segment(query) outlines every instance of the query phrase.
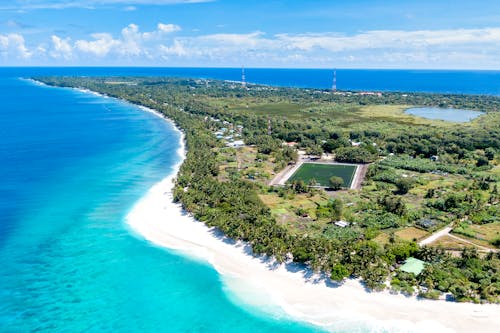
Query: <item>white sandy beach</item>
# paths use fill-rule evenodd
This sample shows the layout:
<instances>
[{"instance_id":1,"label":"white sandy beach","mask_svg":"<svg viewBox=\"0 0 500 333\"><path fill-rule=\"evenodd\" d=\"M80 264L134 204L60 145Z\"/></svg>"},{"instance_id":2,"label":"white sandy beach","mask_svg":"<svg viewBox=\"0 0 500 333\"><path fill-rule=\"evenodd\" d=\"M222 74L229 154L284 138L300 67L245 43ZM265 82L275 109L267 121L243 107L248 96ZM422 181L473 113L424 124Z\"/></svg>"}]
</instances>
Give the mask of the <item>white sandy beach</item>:
<instances>
[{"instance_id":1,"label":"white sandy beach","mask_svg":"<svg viewBox=\"0 0 500 333\"><path fill-rule=\"evenodd\" d=\"M146 239L159 246L180 251L185 254L206 260L228 281L237 281L238 288L247 290L233 290L243 301L251 295L248 290L258 290L259 294L266 293L272 301L280 306L290 315L296 318L325 327L330 330L349 330L358 328L364 332L368 326L372 331L419 332L498 332L500 325L500 306L424 300L387 293L368 293L358 281L349 280L340 287L327 286L326 282L313 276L306 277L307 272L300 270L294 265L285 265L273 266L269 260L253 257L245 244L236 243L226 240L218 233L184 213L180 206L172 202L172 190L174 175L170 175L152 188L133 208L127 217L127 221L132 228ZM182 157L185 153L183 145L178 152ZM248 299L249 303L255 304L255 300Z\"/></svg>"}]
</instances>

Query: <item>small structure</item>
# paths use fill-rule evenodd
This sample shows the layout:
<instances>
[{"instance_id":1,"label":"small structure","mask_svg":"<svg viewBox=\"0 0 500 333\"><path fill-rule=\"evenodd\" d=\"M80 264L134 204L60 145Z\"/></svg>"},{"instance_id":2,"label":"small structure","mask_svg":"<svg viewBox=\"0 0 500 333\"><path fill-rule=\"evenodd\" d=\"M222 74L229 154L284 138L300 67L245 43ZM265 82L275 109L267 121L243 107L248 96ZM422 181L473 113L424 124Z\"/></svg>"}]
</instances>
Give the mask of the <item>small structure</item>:
<instances>
[{"instance_id":1,"label":"small structure","mask_svg":"<svg viewBox=\"0 0 500 333\"><path fill-rule=\"evenodd\" d=\"M425 266L425 262L421 260L417 259L413 257L409 257L405 262L399 269L402 271L409 273L413 273L416 277L417 276L424 270Z\"/></svg>"},{"instance_id":2,"label":"small structure","mask_svg":"<svg viewBox=\"0 0 500 333\"><path fill-rule=\"evenodd\" d=\"M344 220L340 220L334 223L334 224L339 227L344 228L348 226L349 226L349 222L343 221Z\"/></svg>"},{"instance_id":3,"label":"small structure","mask_svg":"<svg viewBox=\"0 0 500 333\"><path fill-rule=\"evenodd\" d=\"M427 218L423 218L419 220L418 220L416 224L426 229L429 229L437 225L438 223L437 221Z\"/></svg>"},{"instance_id":4,"label":"small structure","mask_svg":"<svg viewBox=\"0 0 500 333\"><path fill-rule=\"evenodd\" d=\"M363 143L361 142L351 141L351 145L354 147L357 147L361 145Z\"/></svg>"},{"instance_id":5,"label":"small structure","mask_svg":"<svg viewBox=\"0 0 500 333\"><path fill-rule=\"evenodd\" d=\"M435 155L432 155L430 158L430 160L435 162L438 161L439 161L439 156Z\"/></svg>"},{"instance_id":6,"label":"small structure","mask_svg":"<svg viewBox=\"0 0 500 333\"><path fill-rule=\"evenodd\" d=\"M237 148L243 147L245 145L244 141L240 140L237 140L233 142L229 142L226 144L228 147Z\"/></svg>"}]
</instances>

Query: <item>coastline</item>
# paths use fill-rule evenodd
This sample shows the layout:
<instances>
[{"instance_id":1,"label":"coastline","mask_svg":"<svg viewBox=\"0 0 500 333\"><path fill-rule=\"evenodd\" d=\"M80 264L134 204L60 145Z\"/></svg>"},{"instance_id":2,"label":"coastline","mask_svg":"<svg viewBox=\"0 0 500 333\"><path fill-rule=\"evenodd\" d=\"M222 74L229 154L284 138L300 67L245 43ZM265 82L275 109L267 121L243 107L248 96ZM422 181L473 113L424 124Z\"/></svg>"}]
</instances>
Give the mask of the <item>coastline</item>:
<instances>
[{"instance_id":1,"label":"coastline","mask_svg":"<svg viewBox=\"0 0 500 333\"><path fill-rule=\"evenodd\" d=\"M248 245L227 239L219 232L197 221L183 210L180 204L173 203L172 189L174 180L186 154L183 132L171 121L155 110L140 106L144 111L151 112L173 124L175 129L181 133L180 146L177 152L180 159L171 174L155 185L136 203L127 216L126 220L131 229L143 238L155 245L173 250L209 263L220 273L225 284L237 298L248 304L271 307L277 305L293 318L317 325L327 330L350 330L358 328L367 328L371 331L440 332L470 332L476 330L483 332L495 332L500 325L500 306L495 304L478 304L425 300L382 292L369 292L356 280L348 280L340 286L328 285L327 281L296 264L275 265L271 259L253 256ZM248 289L270 297L272 301L249 299L253 297Z\"/></svg>"},{"instance_id":2,"label":"coastline","mask_svg":"<svg viewBox=\"0 0 500 333\"><path fill-rule=\"evenodd\" d=\"M500 325L500 306L491 304L480 305L474 304L424 300L398 295L392 295L387 292L377 293L369 293L357 280L348 280L341 287L329 286L324 281L296 264L275 266L271 260L265 258L252 256L247 245L228 240L215 230L196 220L183 211L181 206L172 202L172 189L174 180L186 154L183 132L171 121L155 110L119 99L152 113L171 123L174 129L180 132L180 146L177 151L179 160L169 175L150 189L132 208L126 218L126 222L137 235L158 246L170 249L211 264L220 274L225 286L240 300L255 307L265 305L276 304L292 318L301 320L323 327L328 330L359 331L398 331L424 332L428 331L451 332L469 332L475 330L482 332L495 332ZM106 98L110 97L88 90L71 88Z\"/></svg>"}]
</instances>

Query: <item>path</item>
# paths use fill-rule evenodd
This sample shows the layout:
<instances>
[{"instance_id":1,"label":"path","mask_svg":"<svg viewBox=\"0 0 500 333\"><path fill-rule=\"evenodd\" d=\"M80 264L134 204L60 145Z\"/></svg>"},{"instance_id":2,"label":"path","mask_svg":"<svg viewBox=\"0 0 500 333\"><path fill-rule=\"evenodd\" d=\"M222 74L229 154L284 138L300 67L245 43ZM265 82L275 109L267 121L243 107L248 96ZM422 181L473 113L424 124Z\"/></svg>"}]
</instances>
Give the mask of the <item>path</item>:
<instances>
[{"instance_id":1,"label":"path","mask_svg":"<svg viewBox=\"0 0 500 333\"><path fill-rule=\"evenodd\" d=\"M447 227L438 231L434 233L430 236L420 241L418 244L420 246L428 245L432 243L441 237L446 236L453 238L461 242L463 242L474 246L482 251L491 252L498 252L498 250L489 248L481 245L479 245L468 240L454 235L450 233L452 231L452 227L448 226Z\"/></svg>"},{"instance_id":2,"label":"path","mask_svg":"<svg viewBox=\"0 0 500 333\"><path fill-rule=\"evenodd\" d=\"M303 161L299 161L294 165L289 165L286 167L280 172L270 181L269 185L273 186L274 185L285 185L285 183L295 172L303 163Z\"/></svg>"},{"instance_id":3,"label":"path","mask_svg":"<svg viewBox=\"0 0 500 333\"><path fill-rule=\"evenodd\" d=\"M368 164L361 164L357 166L353 180L351 185L351 189L353 189L360 190L361 188L362 183L365 178L368 168Z\"/></svg>"},{"instance_id":4,"label":"path","mask_svg":"<svg viewBox=\"0 0 500 333\"><path fill-rule=\"evenodd\" d=\"M455 239L465 243L470 244L474 246L483 251L490 252L496 252L499 250L489 248L481 245L476 244L463 238L456 236L452 234L448 234L448 236Z\"/></svg>"},{"instance_id":5,"label":"path","mask_svg":"<svg viewBox=\"0 0 500 333\"><path fill-rule=\"evenodd\" d=\"M417 244L420 246L422 246L427 245L435 241L439 238L445 235L449 235L449 234L452 229L452 227L448 226L434 233L428 237L422 240Z\"/></svg>"}]
</instances>

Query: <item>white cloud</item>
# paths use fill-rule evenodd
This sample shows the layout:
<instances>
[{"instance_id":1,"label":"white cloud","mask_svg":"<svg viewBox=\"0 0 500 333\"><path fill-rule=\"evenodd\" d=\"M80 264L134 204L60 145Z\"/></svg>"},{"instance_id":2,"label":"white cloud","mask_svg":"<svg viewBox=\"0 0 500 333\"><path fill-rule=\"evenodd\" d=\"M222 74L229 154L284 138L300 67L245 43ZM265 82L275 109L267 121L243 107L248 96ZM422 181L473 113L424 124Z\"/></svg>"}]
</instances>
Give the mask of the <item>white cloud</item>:
<instances>
[{"instance_id":1,"label":"white cloud","mask_svg":"<svg viewBox=\"0 0 500 333\"><path fill-rule=\"evenodd\" d=\"M216 43L220 45L229 46L250 47L263 46L268 44L268 40L261 37L265 34L259 31L254 32L245 34L215 34L207 35L199 37L199 40L203 41L212 42Z\"/></svg>"},{"instance_id":2,"label":"white cloud","mask_svg":"<svg viewBox=\"0 0 500 333\"><path fill-rule=\"evenodd\" d=\"M115 5L138 5L156 5L160 6L165 5L188 4L211 2L216 0L78 0L74 1L60 0L15 0L9 5L4 5L0 6L0 10L18 10L41 9L55 9L78 8L94 9L98 6Z\"/></svg>"},{"instance_id":3,"label":"white cloud","mask_svg":"<svg viewBox=\"0 0 500 333\"><path fill-rule=\"evenodd\" d=\"M174 40L174 42L172 46L168 47L164 45L160 45L160 52L163 59L167 58L172 55L179 57L187 56L188 54L182 43L178 40Z\"/></svg>"},{"instance_id":4,"label":"white cloud","mask_svg":"<svg viewBox=\"0 0 500 333\"><path fill-rule=\"evenodd\" d=\"M335 33L315 33L293 34L286 33L271 35L258 31L238 34L232 33L203 34L197 31L194 36L192 31L182 34L182 28L176 24L159 22L154 30L143 32L138 25L132 23L126 26L117 35L106 32L93 34L86 38L80 38L73 43L69 37L62 38L55 35L51 37L51 46L30 50L25 46L24 38L4 35L0 35L0 51L5 57L8 52L13 59L33 59L44 55L73 64L79 63L102 65L116 64L155 65L166 59L173 65L192 66L239 66L243 64L251 66L308 67L335 67L422 68L477 68L500 69L500 27L477 29L431 30L404 31L400 30L382 30L366 31L351 35Z\"/></svg>"},{"instance_id":5,"label":"white cloud","mask_svg":"<svg viewBox=\"0 0 500 333\"><path fill-rule=\"evenodd\" d=\"M91 35L94 39L93 41L79 40L75 42L75 47L79 50L85 53L90 53L98 57L105 57L110 51L114 47L115 47L121 43L114 39L110 34L104 33L98 33Z\"/></svg>"},{"instance_id":6,"label":"white cloud","mask_svg":"<svg viewBox=\"0 0 500 333\"><path fill-rule=\"evenodd\" d=\"M75 47L77 50L87 54L92 54L99 58L107 57L111 52L120 57L124 57L128 58L141 56L152 57L151 53L155 48L155 43L159 42L164 39L167 34L182 30L180 26L173 24L158 23L157 30L146 32L141 32L138 25L132 23L121 30L121 34L118 38L114 38L110 33L98 33L90 35L94 40L86 40L82 39L75 42ZM181 51L181 46L178 44L173 46L172 52L179 54Z\"/></svg>"},{"instance_id":7,"label":"white cloud","mask_svg":"<svg viewBox=\"0 0 500 333\"><path fill-rule=\"evenodd\" d=\"M350 36L329 33L321 34L301 34L297 35L285 34L280 34L276 35L277 40L282 43L289 49L296 49L306 51L311 51L315 49L322 49L334 52L338 52L354 50L392 48L403 49L418 49L428 47L457 47L461 45L481 44L482 43L491 44L500 43L500 28L488 28L484 29L431 30L410 31L392 30L381 30L364 32Z\"/></svg>"},{"instance_id":8,"label":"white cloud","mask_svg":"<svg viewBox=\"0 0 500 333\"><path fill-rule=\"evenodd\" d=\"M181 27L177 25L173 24L168 24L158 23L158 27L157 25L158 31L159 31L163 33L171 33L176 32L181 30Z\"/></svg>"},{"instance_id":9,"label":"white cloud","mask_svg":"<svg viewBox=\"0 0 500 333\"><path fill-rule=\"evenodd\" d=\"M32 52L26 47L24 38L21 34L15 33L11 33L4 35L0 34L0 52L4 57L8 57L12 55L15 57L19 57L23 59L27 59L32 56Z\"/></svg>"},{"instance_id":10,"label":"white cloud","mask_svg":"<svg viewBox=\"0 0 500 333\"><path fill-rule=\"evenodd\" d=\"M67 38L63 39L57 36L58 35L53 35L52 34L51 39L53 45L53 49L50 53L51 56L57 59L65 59L67 60L72 58L73 50L72 46L70 44L70 38Z\"/></svg>"}]
</instances>

